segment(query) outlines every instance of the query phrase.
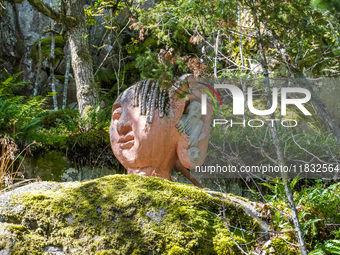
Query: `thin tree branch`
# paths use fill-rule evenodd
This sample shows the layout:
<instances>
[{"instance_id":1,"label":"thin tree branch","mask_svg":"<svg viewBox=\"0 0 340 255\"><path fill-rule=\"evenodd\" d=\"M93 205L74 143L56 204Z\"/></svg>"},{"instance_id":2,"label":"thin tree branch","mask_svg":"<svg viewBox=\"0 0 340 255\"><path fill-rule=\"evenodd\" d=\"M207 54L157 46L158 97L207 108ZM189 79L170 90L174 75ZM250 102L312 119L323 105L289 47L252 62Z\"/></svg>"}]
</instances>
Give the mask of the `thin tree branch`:
<instances>
[{"instance_id":1,"label":"thin tree branch","mask_svg":"<svg viewBox=\"0 0 340 255\"><path fill-rule=\"evenodd\" d=\"M108 57L115 45L118 40L118 39L120 35L130 23L130 21L127 22L127 23L119 33L116 38L116 39L108 52L99 66L95 72L94 75L95 76L98 72Z\"/></svg>"},{"instance_id":2,"label":"thin tree branch","mask_svg":"<svg viewBox=\"0 0 340 255\"><path fill-rule=\"evenodd\" d=\"M61 17L61 15L52 8L46 4L41 0L28 0L29 3L38 11L48 17L58 22L60 21Z\"/></svg>"},{"instance_id":3,"label":"thin tree branch","mask_svg":"<svg viewBox=\"0 0 340 255\"><path fill-rule=\"evenodd\" d=\"M303 72L304 74L308 71L312 69L316 66L322 63L331 59L339 58L340 56L336 56L334 57L329 57L319 61L307 69Z\"/></svg>"},{"instance_id":4,"label":"thin tree branch","mask_svg":"<svg viewBox=\"0 0 340 255\"><path fill-rule=\"evenodd\" d=\"M292 133L291 136L294 142L300 149L304 151L308 154L312 156L313 156L313 160L315 158L319 161L326 164L328 163L322 160L318 157L312 153L302 147L298 144L294 138L295 137Z\"/></svg>"}]
</instances>

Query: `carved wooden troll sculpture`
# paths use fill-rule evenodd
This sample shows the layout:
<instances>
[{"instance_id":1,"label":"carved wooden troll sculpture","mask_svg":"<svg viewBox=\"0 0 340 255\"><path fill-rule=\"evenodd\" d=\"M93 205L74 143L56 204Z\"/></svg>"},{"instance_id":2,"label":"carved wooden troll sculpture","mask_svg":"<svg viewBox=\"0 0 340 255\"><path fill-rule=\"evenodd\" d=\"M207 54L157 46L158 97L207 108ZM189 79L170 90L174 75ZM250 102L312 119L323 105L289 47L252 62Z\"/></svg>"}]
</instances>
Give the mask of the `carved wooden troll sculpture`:
<instances>
[{"instance_id":1,"label":"carved wooden troll sculpture","mask_svg":"<svg viewBox=\"0 0 340 255\"><path fill-rule=\"evenodd\" d=\"M170 89L163 88L158 86L158 82L153 82L149 80L140 82L124 91L117 99L113 106L110 130L110 137L112 150L116 157L126 169L128 174L136 174L148 176L156 176L170 180L170 173L173 166L197 186L201 186L195 179L190 177L190 173L186 169L193 169L204 162L209 138L211 112L211 108L208 103L207 111L207 115L201 116L200 90L196 89L193 95L192 89L198 84L192 76L186 75L180 78ZM183 92L187 95L183 98ZM188 97L191 93L191 99Z\"/></svg>"}]
</instances>

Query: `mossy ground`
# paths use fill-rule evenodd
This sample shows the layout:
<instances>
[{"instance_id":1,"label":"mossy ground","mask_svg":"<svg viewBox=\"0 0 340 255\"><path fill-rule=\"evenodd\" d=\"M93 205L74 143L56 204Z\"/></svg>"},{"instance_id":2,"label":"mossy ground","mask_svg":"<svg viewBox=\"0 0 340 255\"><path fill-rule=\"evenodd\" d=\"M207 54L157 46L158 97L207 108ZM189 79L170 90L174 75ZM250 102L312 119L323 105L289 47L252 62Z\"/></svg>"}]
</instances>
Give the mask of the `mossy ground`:
<instances>
[{"instance_id":1,"label":"mossy ground","mask_svg":"<svg viewBox=\"0 0 340 255\"><path fill-rule=\"evenodd\" d=\"M0 220L6 222L0 224L0 249L8 249L14 254L45 254L47 247L54 247L61 250L65 254L241 254L234 241L236 241L245 249L254 245L255 235L251 232L259 229L258 223L249 216L245 214L242 208L230 202L209 195L191 185L174 183L153 177L143 177L132 175L114 175L82 183L72 183L68 187L58 188L54 186L47 187L50 183L44 183L45 187L15 194L11 196L10 203L0 209Z\"/></svg>"}]
</instances>

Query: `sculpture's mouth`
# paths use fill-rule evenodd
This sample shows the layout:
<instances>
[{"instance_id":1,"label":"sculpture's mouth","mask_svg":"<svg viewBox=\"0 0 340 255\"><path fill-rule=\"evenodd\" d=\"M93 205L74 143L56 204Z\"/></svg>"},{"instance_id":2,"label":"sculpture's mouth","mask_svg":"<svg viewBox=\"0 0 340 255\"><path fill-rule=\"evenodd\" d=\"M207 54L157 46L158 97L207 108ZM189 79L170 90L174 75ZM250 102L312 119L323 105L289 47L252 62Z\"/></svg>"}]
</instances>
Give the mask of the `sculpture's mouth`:
<instances>
[{"instance_id":1,"label":"sculpture's mouth","mask_svg":"<svg viewBox=\"0 0 340 255\"><path fill-rule=\"evenodd\" d=\"M118 142L120 144L120 148L123 149L128 149L132 148L135 142L134 140L134 136L130 134L129 134L124 137L119 139Z\"/></svg>"}]
</instances>

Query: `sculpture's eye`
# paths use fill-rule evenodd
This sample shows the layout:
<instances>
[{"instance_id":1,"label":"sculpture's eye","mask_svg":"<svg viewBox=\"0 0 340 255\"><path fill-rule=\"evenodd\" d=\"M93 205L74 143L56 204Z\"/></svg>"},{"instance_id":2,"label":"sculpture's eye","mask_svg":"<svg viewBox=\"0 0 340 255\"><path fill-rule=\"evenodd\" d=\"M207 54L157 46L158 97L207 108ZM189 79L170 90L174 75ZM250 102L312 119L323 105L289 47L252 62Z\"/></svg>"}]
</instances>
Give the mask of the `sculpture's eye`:
<instances>
[{"instance_id":1,"label":"sculpture's eye","mask_svg":"<svg viewBox=\"0 0 340 255\"><path fill-rule=\"evenodd\" d=\"M119 106L113 108L112 118L113 122L114 120L118 120L120 117L122 113L122 108Z\"/></svg>"},{"instance_id":2,"label":"sculpture's eye","mask_svg":"<svg viewBox=\"0 0 340 255\"><path fill-rule=\"evenodd\" d=\"M113 114L112 119L114 120L118 120L120 117L121 115L122 114L117 112Z\"/></svg>"}]
</instances>

